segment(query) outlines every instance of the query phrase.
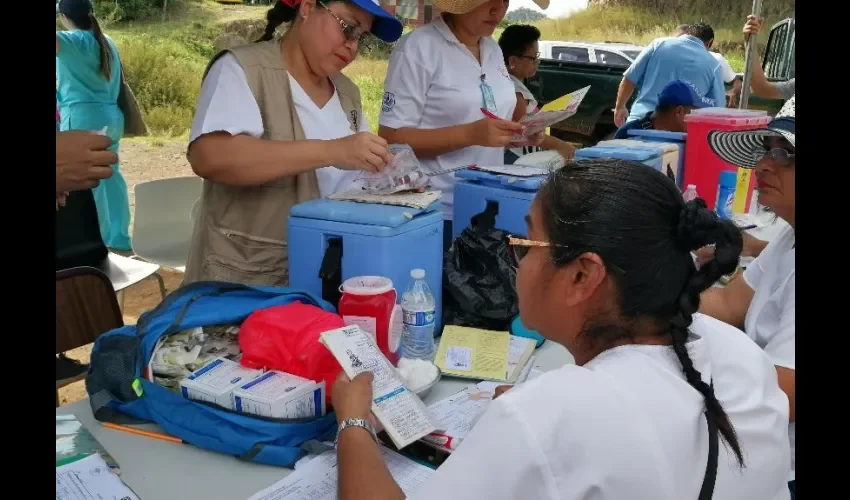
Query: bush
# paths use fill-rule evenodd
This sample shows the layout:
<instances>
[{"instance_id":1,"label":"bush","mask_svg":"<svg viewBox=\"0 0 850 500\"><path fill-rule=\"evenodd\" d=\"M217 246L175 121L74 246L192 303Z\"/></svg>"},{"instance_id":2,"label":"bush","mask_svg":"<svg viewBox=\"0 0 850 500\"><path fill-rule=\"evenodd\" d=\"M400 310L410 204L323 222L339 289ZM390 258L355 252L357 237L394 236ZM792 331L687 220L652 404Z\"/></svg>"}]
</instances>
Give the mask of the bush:
<instances>
[{"instance_id":1,"label":"bush","mask_svg":"<svg viewBox=\"0 0 850 500\"><path fill-rule=\"evenodd\" d=\"M147 125L154 135L180 135L186 132L191 123L193 111L198 97L201 81L207 59L184 43L174 40L148 34L138 34L131 36L116 36L115 40L118 47L127 82L132 89L145 113Z\"/></svg>"}]
</instances>

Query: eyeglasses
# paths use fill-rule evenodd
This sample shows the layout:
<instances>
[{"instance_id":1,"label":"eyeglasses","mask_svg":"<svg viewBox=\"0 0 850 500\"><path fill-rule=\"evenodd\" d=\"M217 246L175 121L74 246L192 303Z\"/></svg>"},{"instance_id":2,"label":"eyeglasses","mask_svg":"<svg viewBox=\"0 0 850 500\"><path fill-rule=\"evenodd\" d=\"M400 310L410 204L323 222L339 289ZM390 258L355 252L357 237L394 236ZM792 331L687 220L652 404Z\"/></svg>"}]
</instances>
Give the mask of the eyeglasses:
<instances>
[{"instance_id":1,"label":"eyeglasses","mask_svg":"<svg viewBox=\"0 0 850 500\"><path fill-rule=\"evenodd\" d=\"M757 160L760 160L766 156L769 156L776 163L783 166L788 165L795 157L795 153L791 153L787 149L779 147L770 148L770 149L762 146L754 147L753 154Z\"/></svg>"},{"instance_id":2,"label":"eyeglasses","mask_svg":"<svg viewBox=\"0 0 850 500\"><path fill-rule=\"evenodd\" d=\"M536 61L540 59L540 54L539 52L532 56L521 54L517 55L516 57L527 59L534 61Z\"/></svg>"},{"instance_id":3,"label":"eyeglasses","mask_svg":"<svg viewBox=\"0 0 850 500\"><path fill-rule=\"evenodd\" d=\"M548 242L543 242L519 238L509 235L508 238L508 242L509 248L508 255L510 263L513 267L518 268L520 262L526 255L531 248L536 247L551 248L549 247L567 248L562 245L554 245Z\"/></svg>"},{"instance_id":4,"label":"eyeglasses","mask_svg":"<svg viewBox=\"0 0 850 500\"><path fill-rule=\"evenodd\" d=\"M366 42L371 34L370 32L364 32L359 25L346 22L329 9L325 3L321 1L317 3L328 12L339 24L342 29L342 32L347 42L355 41L359 44Z\"/></svg>"}]
</instances>

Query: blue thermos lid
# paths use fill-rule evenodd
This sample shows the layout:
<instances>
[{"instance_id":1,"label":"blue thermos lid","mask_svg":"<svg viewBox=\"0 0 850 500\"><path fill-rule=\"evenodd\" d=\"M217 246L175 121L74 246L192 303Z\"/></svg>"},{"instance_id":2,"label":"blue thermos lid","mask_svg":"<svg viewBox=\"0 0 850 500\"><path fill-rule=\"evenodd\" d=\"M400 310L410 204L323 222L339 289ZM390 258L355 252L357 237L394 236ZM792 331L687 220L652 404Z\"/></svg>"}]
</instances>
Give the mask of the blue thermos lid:
<instances>
[{"instance_id":1,"label":"blue thermos lid","mask_svg":"<svg viewBox=\"0 0 850 500\"><path fill-rule=\"evenodd\" d=\"M510 332L513 335L532 339L536 341L536 347L540 347L544 343L545 339L540 334L525 327L522 323L519 314L511 321Z\"/></svg>"}]
</instances>

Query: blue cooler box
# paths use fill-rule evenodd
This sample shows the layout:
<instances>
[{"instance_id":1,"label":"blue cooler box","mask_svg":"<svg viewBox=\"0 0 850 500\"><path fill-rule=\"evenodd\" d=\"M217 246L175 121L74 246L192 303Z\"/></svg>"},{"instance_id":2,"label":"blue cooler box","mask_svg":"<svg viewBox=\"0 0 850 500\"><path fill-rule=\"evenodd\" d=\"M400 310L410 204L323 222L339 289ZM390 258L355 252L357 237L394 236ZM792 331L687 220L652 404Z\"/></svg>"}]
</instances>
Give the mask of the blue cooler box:
<instances>
[{"instance_id":1,"label":"blue cooler box","mask_svg":"<svg viewBox=\"0 0 850 500\"><path fill-rule=\"evenodd\" d=\"M683 189L685 151L687 134L685 133L653 130L634 129L627 131L629 139L651 143L660 143L670 145L674 145L678 147L678 169L675 173L676 182L679 187Z\"/></svg>"},{"instance_id":2,"label":"blue cooler box","mask_svg":"<svg viewBox=\"0 0 850 500\"><path fill-rule=\"evenodd\" d=\"M545 176L521 177L497 174L476 170L464 170L455 173L455 177L460 180L455 184L452 231L453 240L458 237L464 229L470 226L473 217L485 211L489 202L495 203L498 208L495 227L516 235L526 235L527 229L525 219L537 191L545 180Z\"/></svg>"},{"instance_id":3,"label":"blue cooler box","mask_svg":"<svg viewBox=\"0 0 850 500\"><path fill-rule=\"evenodd\" d=\"M673 157L669 153L669 148L659 144L655 145L648 142L644 145L636 145L634 140L600 141L596 146L577 150L574 159L578 160L594 158L611 158L637 161L650 166L672 177L674 181L679 182L675 175L679 165L673 165ZM631 143L627 145L623 143Z\"/></svg>"},{"instance_id":4,"label":"blue cooler box","mask_svg":"<svg viewBox=\"0 0 850 500\"><path fill-rule=\"evenodd\" d=\"M439 201L424 210L407 207L318 199L299 204L292 208L288 221L290 286L320 296L332 295L342 282L351 277L373 275L386 277L392 280L399 301L411 282L410 271L416 268L425 269L425 278L435 298L437 317L435 335L440 333L442 301L443 223ZM325 280L319 274L334 276Z\"/></svg>"}]
</instances>

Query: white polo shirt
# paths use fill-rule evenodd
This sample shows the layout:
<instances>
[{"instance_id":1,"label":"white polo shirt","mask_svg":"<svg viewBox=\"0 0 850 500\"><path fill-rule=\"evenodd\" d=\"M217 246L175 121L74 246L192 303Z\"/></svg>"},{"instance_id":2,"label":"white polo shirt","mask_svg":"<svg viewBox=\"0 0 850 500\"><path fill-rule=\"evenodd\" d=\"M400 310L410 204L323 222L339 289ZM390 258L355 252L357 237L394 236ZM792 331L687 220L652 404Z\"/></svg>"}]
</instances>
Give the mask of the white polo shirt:
<instances>
[{"instance_id":1,"label":"white polo shirt","mask_svg":"<svg viewBox=\"0 0 850 500\"><path fill-rule=\"evenodd\" d=\"M717 60L720 65L720 69L723 80L725 83L729 83L733 81L737 76L731 66L723 55L717 52L710 51L710 54Z\"/></svg>"},{"instance_id":2,"label":"white polo shirt","mask_svg":"<svg viewBox=\"0 0 850 500\"><path fill-rule=\"evenodd\" d=\"M206 133L225 132L235 135L243 134L260 139L264 132L264 125L259 107L250 88L244 71L235 56L227 52L212 65L203 82L190 136L190 143ZM290 74L289 79L293 103L306 138L316 140L330 140L343 138L353 134L351 128L336 91L328 102L322 107L316 105L294 78ZM316 169L320 195L324 197L349 187L361 175L361 171L337 169L333 165ZM365 116L361 111L358 126L358 132L369 132L369 125Z\"/></svg>"},{"instance_id":3,"label":"white polo shirt","mask_svg":"<svg viewBox=\"0 0 850 500\"><path fill-rule=\"evenodd\" d=\"M514 85L505 66L501 50L496 41L489 37L481 38L481 64L466 47L460 43L448 27L441 16L425 26L421 27L402 37L392 53L384 85L384 94L379 121L380 125L395 129L405 128L434 129L470 123L484 118L481 109L484 103L480 86L482 77L492 90L496 106L495 114L501 118L511 120L516 103ZM435 171L473 164L484 165L503 165L505 149L470 146L432 158L419 160L426 170ZM454 175L449 174L432 177L431 185L442 192L443 215L446 220L452 220Z\"/></svg>"},{"instance_id":4,"label":"white polo shirt","mask_svg":"<svg viewBox=\"0 0 850 500\"><path fill-rule=\"evenodd\" d=\"M432 479L418 488L412 499L533 500L673 500L696 499L705 475L709 444L703 397L684 378L681 364L670 346L628 345L610 349L583 366L567 365L514 388L493 402L456 452L437 470ZM740 470L733 455L721 440L714 498L726 500L779 500L791 497L786 482L789 458L787 435L788 401L778 386L776 372L767 355L735 327L703 315L695 315L687 348L693 362L706 381L710 380L738 436L746 466Z\"/></svg>"},{"instance_id":5,"label":"white polo shirt","mask_svg":"<svg viewBox=\"0 0 850 500\"><path fill-rule=\"evenodd\" d=\"M768 354L774 365L795 370L795 233L790 224L777 236L747 268L743 276L746 282L755 292L745 319L745 333ZM789 435L791 446L791 470L789 481L795 479L795 423L789 423Z\"/></svg>"}]
</instances>

